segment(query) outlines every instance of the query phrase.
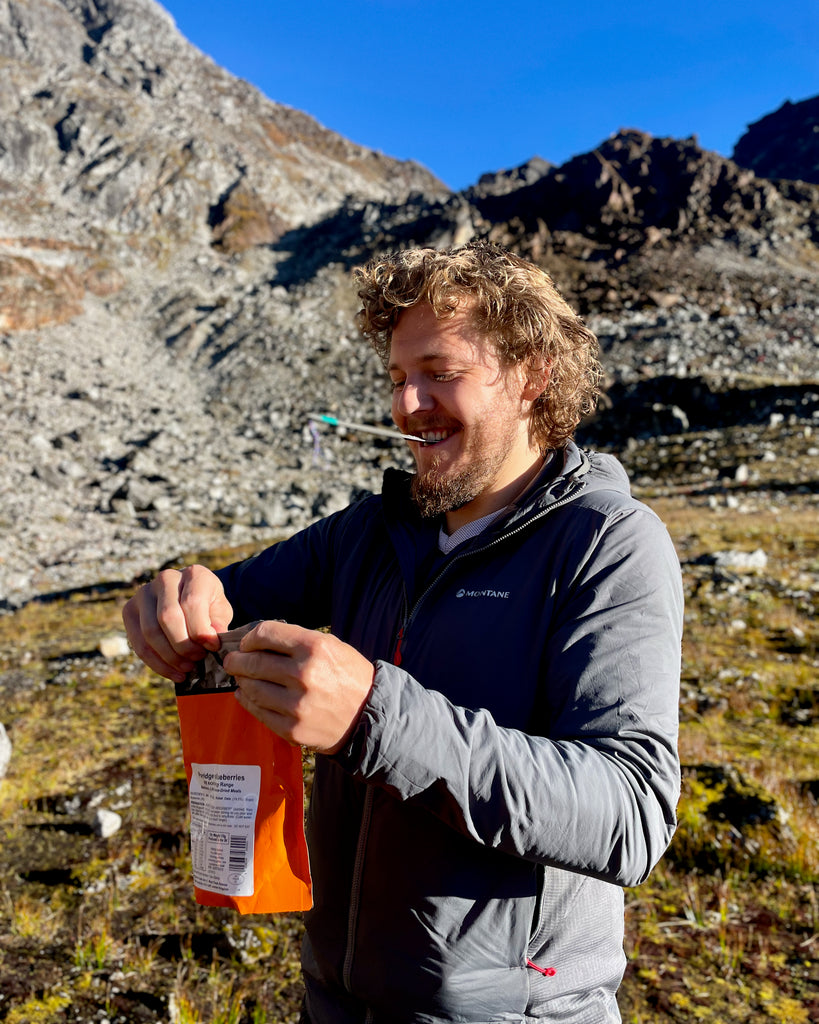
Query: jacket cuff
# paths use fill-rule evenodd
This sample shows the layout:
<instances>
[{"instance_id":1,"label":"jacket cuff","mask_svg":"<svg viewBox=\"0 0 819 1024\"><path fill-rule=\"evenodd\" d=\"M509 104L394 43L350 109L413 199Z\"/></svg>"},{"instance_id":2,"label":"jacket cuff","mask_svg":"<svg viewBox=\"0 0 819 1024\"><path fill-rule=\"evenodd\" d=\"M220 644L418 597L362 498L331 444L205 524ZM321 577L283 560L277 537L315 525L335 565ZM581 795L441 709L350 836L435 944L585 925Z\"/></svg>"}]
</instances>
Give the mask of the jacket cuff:
<instances>
[{"instance_id":1,"label":"jacket cuff","mask_svg":"<svg viewBox=\"0 0 819 1024\"><path fill-rule=\"evenodd\" d=\"M384 698L389 687L388 677L391 666L381 661L376 661L372 690L363 707L356 725L344 746L335 754L328 756L351 774L360 773L367 761L371 760L372 744L375 736L380 734L386 711Z\"/></svg>"}]
</instances>

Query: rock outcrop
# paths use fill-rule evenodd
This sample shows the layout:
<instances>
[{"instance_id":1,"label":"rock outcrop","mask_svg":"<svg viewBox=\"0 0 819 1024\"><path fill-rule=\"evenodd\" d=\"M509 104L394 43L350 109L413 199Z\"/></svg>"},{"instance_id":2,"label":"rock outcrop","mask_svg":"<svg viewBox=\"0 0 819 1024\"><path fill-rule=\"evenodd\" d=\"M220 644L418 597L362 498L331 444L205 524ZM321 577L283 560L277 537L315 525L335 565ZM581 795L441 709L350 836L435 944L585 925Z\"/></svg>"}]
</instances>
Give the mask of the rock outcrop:
<instances>
[{"instance_id":1,"label":"rock outcrop","mask_svg":"<svg viewBox=\"0 0 819 1024\"><path fill-rule=\"evenodd\" d=\"M757 176L772 179L787 179L819 184L819 95L796 103L787 101L778 109L750 125L733 149L733 161L753 171Z\"/></svg>"}]
</instances>

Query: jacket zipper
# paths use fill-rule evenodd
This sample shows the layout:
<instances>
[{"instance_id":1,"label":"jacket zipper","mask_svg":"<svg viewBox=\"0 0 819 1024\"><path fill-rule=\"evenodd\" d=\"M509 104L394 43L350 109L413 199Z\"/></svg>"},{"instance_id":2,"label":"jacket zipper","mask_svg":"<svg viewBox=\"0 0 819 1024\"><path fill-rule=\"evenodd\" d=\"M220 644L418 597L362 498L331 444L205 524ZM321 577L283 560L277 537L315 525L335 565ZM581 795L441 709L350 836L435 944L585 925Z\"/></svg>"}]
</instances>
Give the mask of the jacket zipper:
<instances>
[{"instance_id":1,"label":"jacket zipper","mask_svg":"<svg viewBox=\"0 0 819 1024\"><path fill-rule=\"evenodd\" d=\"M393 664L397 666L401 665L403 658L401 648L404 632L404 625L401 625L397 633L396 642L393 654ZM406 624L409 614L409 602L406 587L406 583L402 581L403 604L402 617L402 622Z\"/></svg>"},{"instance_id":2,"label":"jacket zipper","mask_svg":"<svg viewBox=\"0 0 819 1024\"><path fill-rule=\"evenodd\" d=\"M557 972L555 968L551 967L544 968L537 965L532 962L531 959L527 959L526 964L527 967L534 970L542 975L546 977L553 977Z\"/></svg>"},{"instance_id":3,"label":"jacket zipper","mask_svg":"<svg viewBox=\"0 0 819 1024\"><path fill-rule=\"evenodd\" d=\"M402 660L401 645L403 640L404 630L403 624L399 629L393 659L393 664L397 666L401 666Z\"/></svg>"}]
</instances>

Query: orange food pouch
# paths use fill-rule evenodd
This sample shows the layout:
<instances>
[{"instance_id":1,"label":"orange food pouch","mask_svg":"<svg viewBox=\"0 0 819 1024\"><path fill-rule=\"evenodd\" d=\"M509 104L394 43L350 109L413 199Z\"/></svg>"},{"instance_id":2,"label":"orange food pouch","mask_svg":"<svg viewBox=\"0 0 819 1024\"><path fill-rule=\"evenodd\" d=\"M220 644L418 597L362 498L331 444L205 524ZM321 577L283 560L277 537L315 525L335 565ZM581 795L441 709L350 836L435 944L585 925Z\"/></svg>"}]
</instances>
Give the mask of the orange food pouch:
<instances>
[{"instance_id":1,"label":"orange food pouch","mask_svg":"<svg viewBox=\"0 0 819 1024\"><path fill-rule=\"evenodd\" d=\"M222 658L231 650L237 650L242 635L256 623L220 634L221 650L208 655L176 690L183 754L189 790L194 891L198 904L231 907L244 914L307 910L313 903L303 816L304 796L301 749L284 741L245 710L234 697L236 682L222 668Z\"/></svg>"}]
</instances>

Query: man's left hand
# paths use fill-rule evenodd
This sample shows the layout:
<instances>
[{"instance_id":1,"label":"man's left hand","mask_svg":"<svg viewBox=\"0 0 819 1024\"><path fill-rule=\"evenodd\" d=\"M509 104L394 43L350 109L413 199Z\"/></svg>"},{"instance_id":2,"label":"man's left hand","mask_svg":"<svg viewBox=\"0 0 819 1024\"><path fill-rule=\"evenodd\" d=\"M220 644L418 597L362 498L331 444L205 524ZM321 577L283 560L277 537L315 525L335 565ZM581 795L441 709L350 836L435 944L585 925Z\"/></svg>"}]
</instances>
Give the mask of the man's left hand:
<instances>
[{"instance_id":1,"label":"man's left hand","mask_svg":"<svg viewBox=\"0 0 819 1024\"><path fill-rule=\"evenodd\" d=\"M274 732L289 742L329 754L337 753L355 726L372 688L374 665L352 647L333 636L291 624L271 620L262 622L242 638L240 650L225 655L224 668L238 681L237 700L253 715Z\"/></svg>"}]
</instances>

